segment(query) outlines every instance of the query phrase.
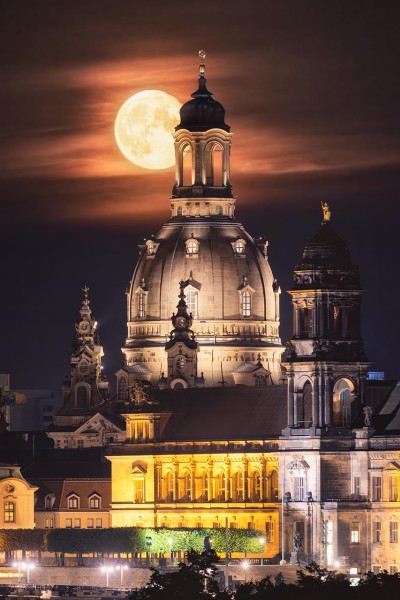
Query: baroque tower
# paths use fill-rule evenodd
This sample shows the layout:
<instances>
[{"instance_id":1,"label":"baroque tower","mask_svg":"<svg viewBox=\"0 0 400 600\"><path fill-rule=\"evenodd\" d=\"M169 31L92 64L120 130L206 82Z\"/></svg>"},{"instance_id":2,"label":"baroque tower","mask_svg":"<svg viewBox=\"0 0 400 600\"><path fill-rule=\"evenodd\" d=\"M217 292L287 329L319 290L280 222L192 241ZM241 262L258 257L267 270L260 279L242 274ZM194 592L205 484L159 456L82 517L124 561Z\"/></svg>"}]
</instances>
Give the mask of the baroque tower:
<instances>
[{"instance_id":1,"label":"baroque tower","mask_svg":"<svg viewBox=\"0 0 400 600\"><path fill-rule=\"evenodd\" d=\"M268 381L278 385L281 378L280 356L283 350L279 335L279 289L268 262L266 240L252 238L235 218L235 202L230 179L230 155L232 134L225 120L225 110L208 89L204 62L205 52L200 52L201 62L197 89L180 110L180 122L175 130L176 178L171 197L171 217L158 233L139 246L140 253L127 296L128 333L123 351L125 366L117 374L118 397L123 400L135 380L144 380L156 386L162 381L161 374L168 371L165 342L169 335L171 315L175 307L175 291L183 279L188 313L192 315L194 332L201 351L198 356L198 370L204 373L205 386L234 385L241 381L242 371L248 368L253 372L259 360L269 377L250 377L251 385L262 385Z\"/></svg>"},{"instance_id":2,"label":"baroque tower","mask_svg":"<svg viewBox=\"0 0 400 600\"><path fill-rule=\"evenodd\" d=\"M310 435L343 435L343 431L355 426L360 417L364 403L364 391L366 375L370 365L364 352L361 331L360 314L362 294L358 270L352 262L350 253L344 241L334 232L330 222L331 216L329 207L326 202L322 204L323 220L319 231L305 246L301 263L295 267L293 286L289 292L292 297L293 313L293 336L285 351L282 364L286 369L288 380L288 426L285 433L289 436Z\"/></svg>"}]
</instances>

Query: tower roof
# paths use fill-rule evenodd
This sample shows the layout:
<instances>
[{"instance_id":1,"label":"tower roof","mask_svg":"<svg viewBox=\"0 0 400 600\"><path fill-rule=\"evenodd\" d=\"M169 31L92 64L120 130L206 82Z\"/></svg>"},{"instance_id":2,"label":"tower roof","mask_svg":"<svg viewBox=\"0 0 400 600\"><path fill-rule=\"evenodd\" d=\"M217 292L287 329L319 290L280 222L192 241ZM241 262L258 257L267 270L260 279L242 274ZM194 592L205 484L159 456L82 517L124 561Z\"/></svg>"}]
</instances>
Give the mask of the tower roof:
<instances>
[{"instance_id":1,"label":"tower roof","mask_svg":"<svg viewBox=\"0 0 400 600\"><path fill-rule=\"evenodd\" d=\"M185 103L180 110L180 116L181 120L179 124L175 129L177 131L183 129L194 132L203 132L215 128L222 129L229 132L230 128L225 122L225 110L222 104L213 99L213 93L207 89L207 80L205 77L205 66L203 61L206 55L204 51L200 51L199 55L202 60L199 69L198 89L190 95L194 98Z\"/></svg>"},{"instance_id":2,"label":"tower roof","mask_svg":"<svg viewBox=\"0 0 400 600\"><path fill-rule=\"evenodd\" d=\"M348 247L342 238L335 233L329 221L323 221L317 234L312 237L306 244L303 253L302 264L312 264L316 266L324 266L331 265L337 267L352 267L351 256Z\"/></svg>"}]
</instances>

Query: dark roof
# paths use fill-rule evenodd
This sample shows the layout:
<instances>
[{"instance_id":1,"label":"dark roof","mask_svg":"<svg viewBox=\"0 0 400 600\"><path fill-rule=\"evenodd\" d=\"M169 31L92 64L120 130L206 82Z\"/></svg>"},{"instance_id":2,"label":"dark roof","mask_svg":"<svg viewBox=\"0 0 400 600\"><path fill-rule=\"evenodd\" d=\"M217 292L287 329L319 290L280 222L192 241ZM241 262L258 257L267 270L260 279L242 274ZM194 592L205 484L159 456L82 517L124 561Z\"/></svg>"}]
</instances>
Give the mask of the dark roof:
<instances>
[{"instance_id":1,"label":"dark roof","mask_svg":"<svg viewBox=\"0 0 400 600\"><path fill-rule=\"evenodd\" d=\"M311 264L316 267L327 266L334 266L338 268L351 268L353 267L349 250L343 239L333 231L330 222L324 221L321 225L320 229L316 235L309 240L305 246L303 253L302 264L310 265Z\"/></svg>"},{"instance_id":2,"label":"dark roof","mask_svg":"<svg viewBox=\"0 0 400 600\"><path fill-rule=\"evenodd\" d=\"M208 388L177 390L168 389L162 390L152 390L150 395L152 400L159 402L159 406L155 408L155 412L171 412L172 414L162 434L162 441L233 440L262 439L279 437L286 424L286 403L287 393L286 386L269 386L257 388L242 387Z\"/></svg>"},{"instance_id":3,"label":"dark roof","mask_svg":"<svg viewBox=\"0 0 400 600\"><path fill-rule=\"evenodd\" d=\"M198 89L191 95L193 99L187 102L180 108L180 115L181 121L176 128L176 131L183 129L190 131L206 131L213 128L218 128L230 132L230 127L224 122L225 114L225 109L220 103L213 99L213 94L207 89L206 85L207 79L202 75L198 79L199 85Z\"/></svg>"},{"instance_id":4,"label":"dark roof","mask_svg":"<svg viewBox=\"0 0 400 600\"><path fill-rule=\"evenodd\" d=\"M24 471L24 476L30 481L35 481L39 479L107 479L111 477L111 465L109 461L104 458L106 447L96 448L70 449L53 449L46 451L43 455Z\"/></svg>"}]
</instances>

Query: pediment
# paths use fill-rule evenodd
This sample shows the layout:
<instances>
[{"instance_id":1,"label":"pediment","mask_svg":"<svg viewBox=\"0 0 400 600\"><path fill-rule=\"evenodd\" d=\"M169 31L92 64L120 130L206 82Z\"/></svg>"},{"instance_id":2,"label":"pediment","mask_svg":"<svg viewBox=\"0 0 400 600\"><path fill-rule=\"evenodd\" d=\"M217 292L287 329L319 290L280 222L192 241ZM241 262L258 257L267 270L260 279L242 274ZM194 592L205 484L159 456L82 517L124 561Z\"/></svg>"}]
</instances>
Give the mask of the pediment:
<instances>
[{"instance_id":1,"label":"pediment","mask_svg":"<svg viewBox=\"0 0 400 600\"><path fill-rule=\"evenodd\" d=\"M146 474L147 472L147 464L141 461L135 461L132 465L131 470L131 474L136 475L142 476Z\"/></svg>"},{"instance_id":2,"label":"pediment","mask_svg":"<svg viewBox=\"0 0 400 600\"><path fill-rule=\"evenodd\" d=\"M385 466L383 470L386 471L400 471L400 465L398 462L394 461L389 461Z\"/></svg>"},{"instance_id":3,"label":"pediment","mask_svg":"<svg viewBox=\"0 0 400 600\"><path fill-rule=\"evenodd\" d=\"M105 417L99 413L97 413L83 424L76 430L75 429L75 434L82 433L90 433L106 431L110 433L119 433L123 430L110 421Z\"/></svg>"}]
</instances>

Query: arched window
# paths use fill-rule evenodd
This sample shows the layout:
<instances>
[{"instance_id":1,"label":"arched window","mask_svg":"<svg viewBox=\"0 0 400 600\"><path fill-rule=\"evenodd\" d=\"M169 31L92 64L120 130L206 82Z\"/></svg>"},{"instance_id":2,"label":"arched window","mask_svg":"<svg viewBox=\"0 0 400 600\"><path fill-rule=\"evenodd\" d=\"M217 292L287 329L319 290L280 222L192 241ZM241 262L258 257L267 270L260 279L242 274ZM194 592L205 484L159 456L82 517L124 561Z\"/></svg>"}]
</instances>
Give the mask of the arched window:
<instances>
[{"instance_id":1,"label":"arched window","mask_svg":"<svg viewBox=\"0 0 400 600\"><path fill-rule=\"evenodd\" d=\"M241 315L244 317L250 317L251 315L251 295L250 291L245 289L242 293L241 296Z\"/></svg>"},{"instance_id":2,"label":"arched window","mask_svg":"<svg viewBox=\"0 0 400 600\"><path fill-rule=\"evenodd\" d=\"M199 241L192 237L185 242L186 246L186 255L189 256L194 256L198 254L199 250Z\"/></svg>"},{"instance_id":3,"label":"arched window","mask_svg":"<svg viewBox=\"0 0 400 600\"><path fill-rule=\"evenodd\" d=\"M185 289L186 298L186 302L188 309L188 313L193 315L195 318L198 314L198 290L194 288L190 288L186 290Z\"/></svg>"},{"instance_id":4,"label":"arched window","mask_svg":"<svg viewBox=\"0 0 400 600\"><path fill-rule=\"evenodd\" d=\"M14 523L16 517L15 512L15 503L13 502L8 501L4 503L4 522L7 523Z\"/></svg>"},{"instance_id":5,"label":"arched window","mask_svg":"<svg viewBox=\"0 0 400 600\"><path fill-rule=\"evenodd\" d=\"M168 502L173 501L174 499L174 476L172 472L173 471L168 471L164 479L165 487L164 499Z\"/></svg>"},{"instance_id":6,"label":"arched window","mask_svg":"<svg viewBox=\"0 0 400 600\"><path fill-rule=\"evenodd\" d=\"M261 499L261 476L259 472L260 471L254 471L251 477L251 499L256 502L260 501Z\"/></svg>"},{"instance_id":7,"label":"arched window","mask_svg":"<svg viewBox=\"0 0 400 600\"><path fill-rule=\"evenodd\" d=\"M127 378L123 376L119 379L118 386L118 395L119 401L124 402L128 401L128 385Z\"/></svg>"},{"instance_id":8,"label":"arched window","mask_svg":"<svg viewBox=\"0 0 400 600\"><path fill-rule=\"evenodd\" d=\"M190 501L192 496L192 481L191 474L189 470L185 470L181 478L181 487L180 496L181 500Z\"/></svg>"},{"instance_id":9,"label":"arched window","mask_svg":"<svg viewBox=\"0 0 400 600\"><path fill-rule=\"evenodd\" d=\"M84 385L80 385L77 389L76 394L76 404L77 408L87 408L89 405L89 392L88 388Z\"/></svg>"},{"instance_id":10,"label":"arched window","mask_svg":"<svg viewBox=\"0 0 400 600\"><path fill-rule=\"evenodd\" d=\"M212 172L213 183L211 183L215 186L224 186L223 179L223 159L224 153L222 148L219 144L215 144L213 148L212 155L212 168L213 174Z\"/></svg>"},{"instance_id":11,"label":"arched window","mask_svg":"<svg viewBox=\"0 0 400 600\"><path fill-rule=\"evenodd\" d=\"M215 499L216 501L225 502L226 500L226 477L225 472L221 472L216 475L215 480Z\"/></svg>"},{"instance_id":12,"label":"arched window","mask_svg":"<svg viewBox=\"0 0 400 600\"><path fill-rule=\"evenodd\" d=\"M273 470L270 477L271 497L271 501L275 501L277 500L279 496L278 479L278 474L276 470Z\"/></svg>"},{"instance_id":13,"label":"arched window","mask_svg":"<svg viewBox=\"0 0 400 600\"><path fill-rule=\"evenodd\" d=\"M93 510L102 508L101 507L101 498L99 495L95 494L94 494L89 497L89 508Z\"/></svg>"},{"instance_id":14,"label":"arched window","mask_svg":"<svg viewBox=\"0 0 400 600\"><path fill-rule=\"evenodd\" d=\"M189 186L193 185L193 174L192 153L191 148L188 143L182 150L182 169L181 186Z\"/></svg>"},{"instance_id":15,"label":"arched window","mask_svg":"<svg viewBox=\"0 0 400 600\"><path fill-rule=\"evenodd\" d=\"M233 488L232 492L233 500L237 502L239 501L243 501L244 499L244 482L243 475L242 471L237 471L233 476Z\"/></svg>"},{"instance_id":16,"label":"arched window","mask_svg":"<svg viewBox=\"0 0 400 600\"><path fill-rule=\"evenodd\" d=\"M337 381L334 386L333 395L333 424L337 427L350 427L353 419L352 410L352 402L354 398L354 386L350 380L344 378Z\"/></svg>"},{"instance_id":17,"label":"arched window","mask_svg":"<svg viewBox=\"0 0 400 600\"><path fill-rule=\"evenodd\" d=\"M179 205L177 209L177 216L180 217L181 217L183 213L183 209L181 205Z\"/></svg>"},{"instance_id":18,"label":"arched window","mask_svg":"<svg viewBox=\"0 0 400 600\"><path fill-rule=\"evenodd\" d=\"M208 486L208 474L206 470L203 470L199 477L199 496L198 500L201 501L208 501L208 493L209 495Z\"/></svg>"},{"instance_id":19,"label":"arched window","mask_svg":"<svg viewBox=\"0 0 400 600\"><path fill-rule=\"evenodd\" d=\"M304 385L302 390L299 391L297 395L297 423L298 427L310 427L312 424L312 385L308 380Z\"/></svg>"}]
</instances>

